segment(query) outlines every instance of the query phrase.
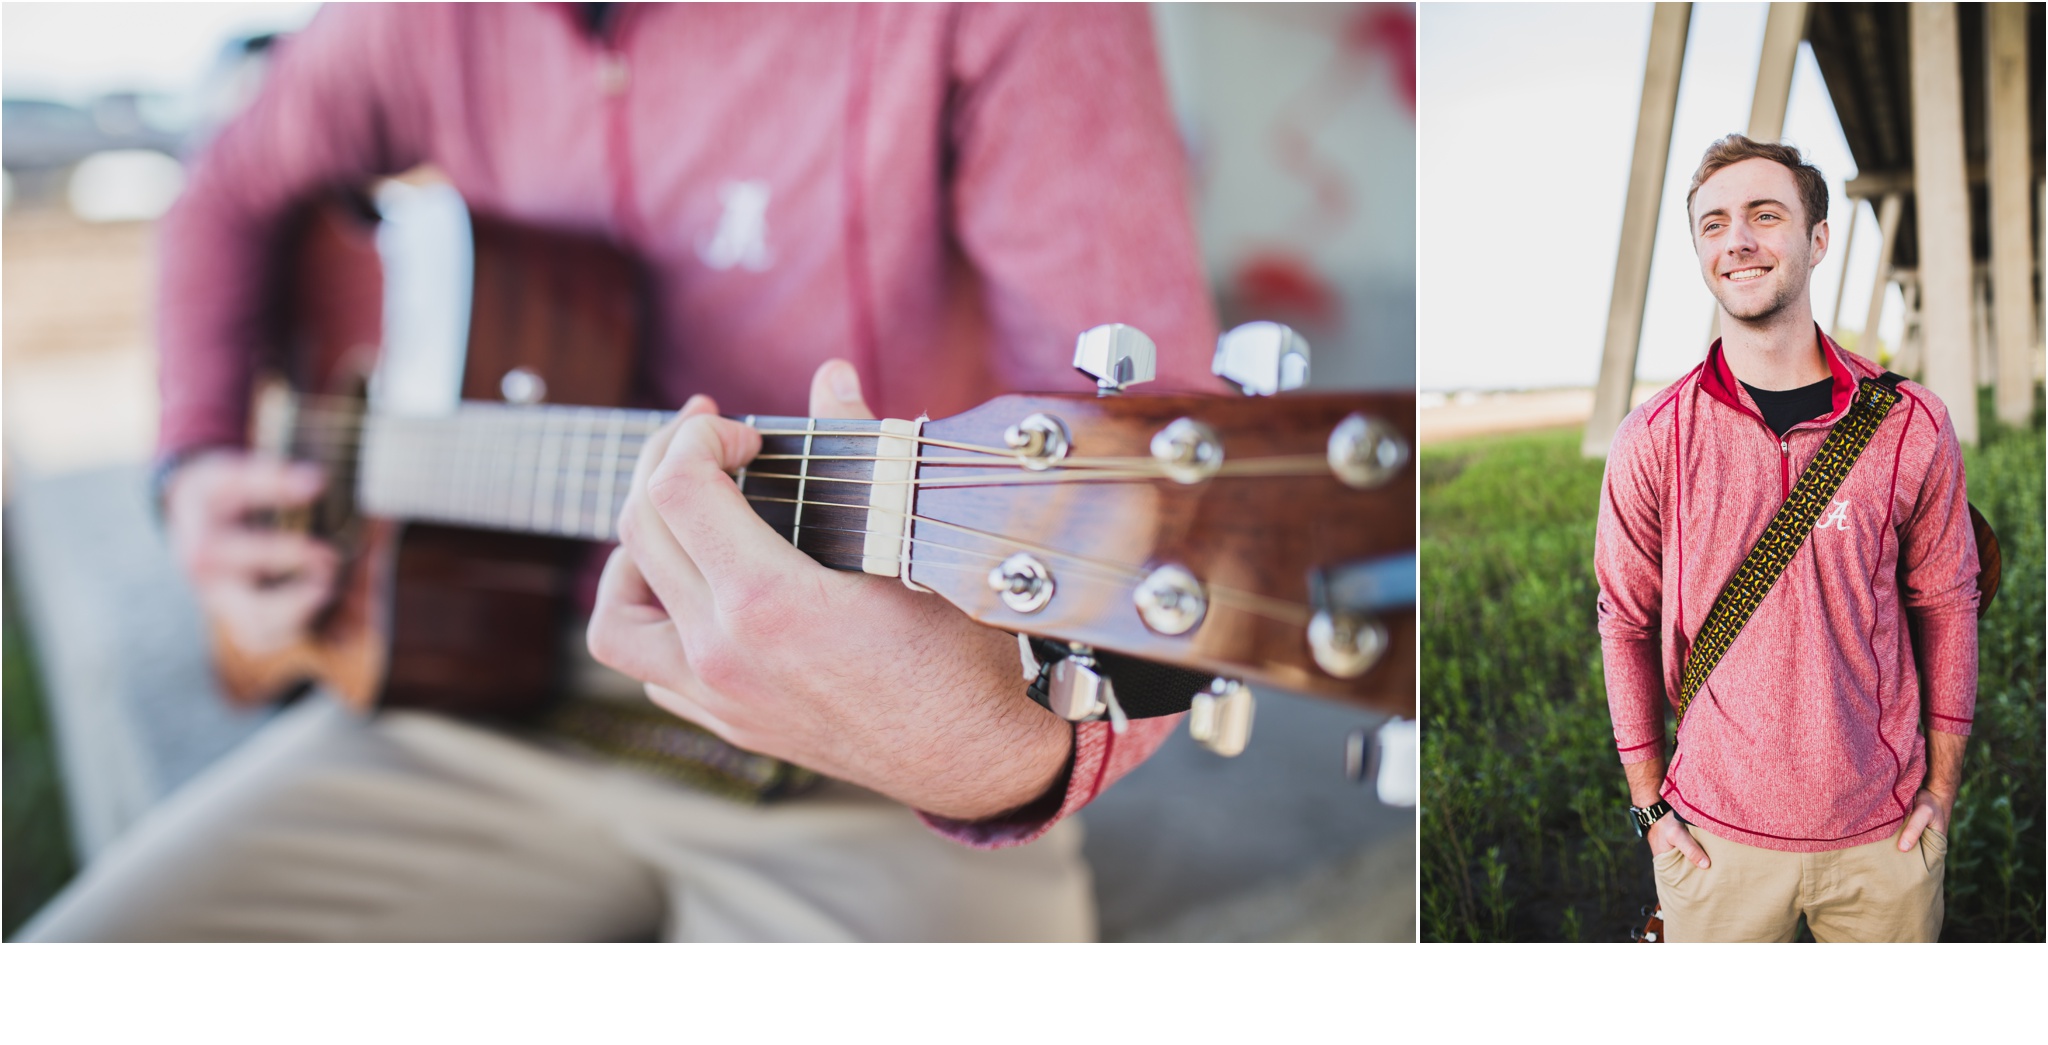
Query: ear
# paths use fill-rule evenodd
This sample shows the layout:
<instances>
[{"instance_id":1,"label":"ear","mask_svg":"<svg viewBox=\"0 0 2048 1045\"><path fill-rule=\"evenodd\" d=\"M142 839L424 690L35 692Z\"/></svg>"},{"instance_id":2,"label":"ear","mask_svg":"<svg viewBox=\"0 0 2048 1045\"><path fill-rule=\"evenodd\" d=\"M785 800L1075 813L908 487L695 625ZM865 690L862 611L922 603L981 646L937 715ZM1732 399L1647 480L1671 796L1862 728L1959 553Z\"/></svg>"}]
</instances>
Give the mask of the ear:
<instances>
[{"instance_id":1,"label":"ear","mask_svg":"<svg viewBox=\"0 0 2048 1045\"><path fill-rule=\"evenodd\" d=\"M1811 266L1816 269L1826 256L1830 240L1830 230L1828 222L1824 219L1816 224L1810 232L1811 240Z\"/></svg>"}]
</instances>

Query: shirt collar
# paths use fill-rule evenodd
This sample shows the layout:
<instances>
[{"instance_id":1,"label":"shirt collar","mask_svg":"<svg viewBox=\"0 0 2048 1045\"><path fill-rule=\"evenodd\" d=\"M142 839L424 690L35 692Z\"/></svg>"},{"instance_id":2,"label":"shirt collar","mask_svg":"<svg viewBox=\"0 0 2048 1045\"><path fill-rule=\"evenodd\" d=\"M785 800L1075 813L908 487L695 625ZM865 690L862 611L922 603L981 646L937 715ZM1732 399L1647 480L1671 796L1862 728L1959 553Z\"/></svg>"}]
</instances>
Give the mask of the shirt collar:
<instances>
[{"instance_id":1,"label":"shirt collar","mask_svg":"<svg viewBox=\"0 0 2048 1045\"><path fill-rule=\"evenodd\" d=\"M1761 415L1726 363L1721 340L1717 338L1710 347L1706 363L1701 372L1700 384L1710 397L1732 408L1762 420ZM1829 369L1832 382L1830 413L1820 422L1830 425L1847 410L1854 397L1858 382L1854 372L1842 357L1843 349L1817 327L1813 329Z\"/></svg>"}]
</instances>

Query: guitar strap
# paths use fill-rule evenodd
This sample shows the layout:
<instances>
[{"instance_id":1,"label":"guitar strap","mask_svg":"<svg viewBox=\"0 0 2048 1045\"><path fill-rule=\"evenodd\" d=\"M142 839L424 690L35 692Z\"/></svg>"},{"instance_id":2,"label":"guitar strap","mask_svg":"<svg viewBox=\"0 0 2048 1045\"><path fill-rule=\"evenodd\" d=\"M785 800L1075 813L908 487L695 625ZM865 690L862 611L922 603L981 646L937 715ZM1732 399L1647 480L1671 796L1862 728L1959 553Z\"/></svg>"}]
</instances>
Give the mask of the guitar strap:
<instances>
[{"instance_id":1,"label":"guitar strap","mask_svg":"<svg viewBox=\"0 0 2048 1045\"><path fill-rule=\"evenodd\" d=\"M1713 604L1682 667L1675 736L1690 703L1796 553L1901 394L1896 390L1903 377L1888 371L1878 378L1863 378L1848 413L1836 423L1772 520Z\"/></svg>"}]
</instances>

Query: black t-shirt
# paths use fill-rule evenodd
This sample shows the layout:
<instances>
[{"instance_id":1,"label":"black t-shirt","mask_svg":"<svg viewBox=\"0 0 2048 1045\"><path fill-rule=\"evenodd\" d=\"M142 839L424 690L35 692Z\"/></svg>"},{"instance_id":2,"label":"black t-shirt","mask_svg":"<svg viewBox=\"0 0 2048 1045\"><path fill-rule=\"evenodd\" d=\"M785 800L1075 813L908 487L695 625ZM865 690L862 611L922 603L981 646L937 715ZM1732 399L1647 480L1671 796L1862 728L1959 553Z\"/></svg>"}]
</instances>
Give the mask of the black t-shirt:
<instances>
[{"instance_id":1,"label":"black t-shirt","mask_svg":"<svg viewBox=\"0 0 2048 1045\"><path fill-rule=\"evenodd\" d=\"M1785 391L1763 390L1744 382L1743 386L1757 403L1767 425L1781 438L1795 425L1824 416L1832 410L1833 379L1832 377L1809 385Z\"/></svg>"}]
</instances>

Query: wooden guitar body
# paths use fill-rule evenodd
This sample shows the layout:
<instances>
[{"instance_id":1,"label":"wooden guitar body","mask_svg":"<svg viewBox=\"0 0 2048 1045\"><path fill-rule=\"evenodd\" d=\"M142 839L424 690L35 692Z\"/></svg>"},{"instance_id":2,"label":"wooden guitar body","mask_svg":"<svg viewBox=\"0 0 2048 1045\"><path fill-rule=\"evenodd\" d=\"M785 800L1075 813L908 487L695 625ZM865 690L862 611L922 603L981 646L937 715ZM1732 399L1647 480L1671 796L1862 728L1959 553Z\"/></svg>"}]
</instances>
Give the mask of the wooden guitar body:
<instances>
[{"instance_id":1,"label":"wooden guitar body","mask_svg":"<svg viewBox=\"0 0 2048 1045\"><path fill-rule=\"evenodd\" d=\"M587 541L362 517L354 508L357 423L303 423L287 452L328 466L329 491L313 521L316 529L340 543L348 559L341 591L310 634L289 649L259 655L240 650L216 627L214 660L230 700L254 705L319 680L353 708L418 707L463 714L517 715L540 708L558 690L561 631L577 574L590 552ZM610 407L626 405L643 327L640 274L634 262L601 241L552 231L541 232L472 214L474 265L469 327L461 381L462 399L500 400L506 373L521 370L542 382L549 403ZM310 209L299 228L275 369L300 400L299 411L361 420L365 387L383 336L383 272L375 242L375 216L361 200L338 200Z\"/></svg>"}]
</instances>

